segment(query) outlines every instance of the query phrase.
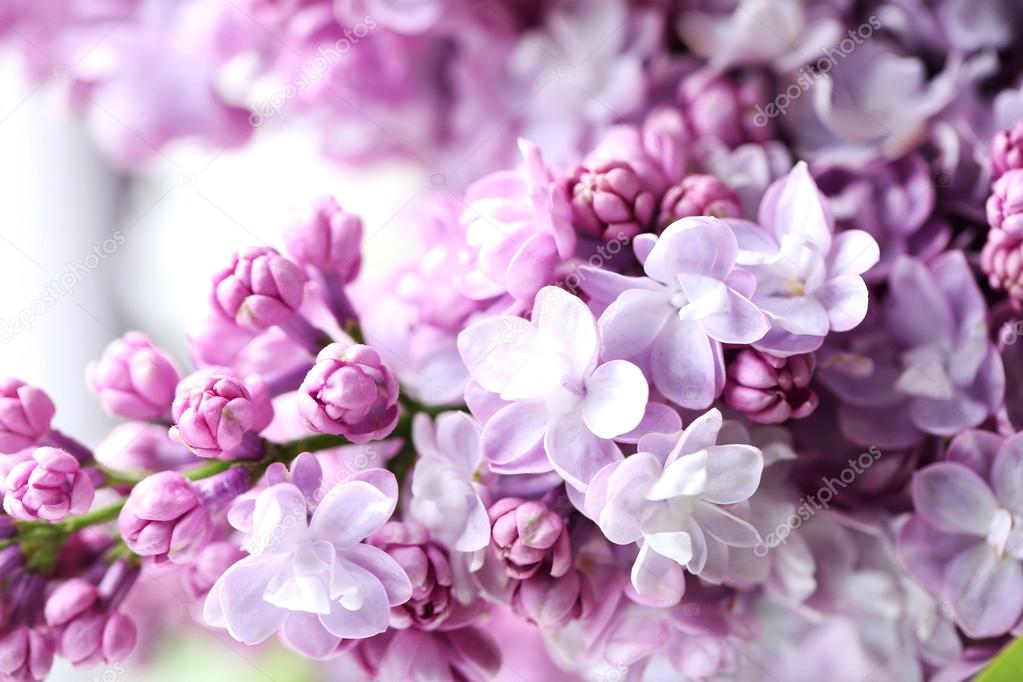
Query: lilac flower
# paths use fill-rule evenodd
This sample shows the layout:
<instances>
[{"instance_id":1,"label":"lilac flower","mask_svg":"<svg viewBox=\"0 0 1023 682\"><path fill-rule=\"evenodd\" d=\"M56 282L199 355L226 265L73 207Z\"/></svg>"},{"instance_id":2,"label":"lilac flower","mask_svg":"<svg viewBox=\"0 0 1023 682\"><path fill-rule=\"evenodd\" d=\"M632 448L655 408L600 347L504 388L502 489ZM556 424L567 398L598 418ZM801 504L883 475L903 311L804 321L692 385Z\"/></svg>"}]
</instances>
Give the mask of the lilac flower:
<instances>
[{"instance_id":1,"label":"lilac flower","mask_svg":"<svg viewBox=\"0 0 1023 682\"><path fill-rule=\"evenodd\" d=\"M587 268L583 286L590 294L615 299L599 319L604 356L611 358L635 358L648 368L654 387L670 400L689 409L707 408L720 393L725 382L721 343L751 343L760 339L769 330L765 316L749 299L753 283L749 274L736 266L739 245L727 224L710 217L689 217L671 225L658 238L635 242L635 248L648 277L623 277Z\"/></svg>"},{"instance_id":2,"label":"lilac flower","mask_svg":"<svg viewBox=\"0 0 1023 682\"><path fill-rule=\"evenodd\" d=\"M683 79L679 85L677 95L693 138L702 142L708 138L714 138L731 147L735 147L747 142L763 142L775 137L775 130L769 119L766 123L760 122L756 114L770 97L770 84L767 78L756 72L744 73L736 79L724 74L718 69L709 68L696 71Z\"/></svg>"},{"instance_id":3,"label":"lilac flower","mask_svg":"<svg viewBox=\"0 0 1023 682\"><path fill-rule=\"evenodd\" d=\"M192 483L178 472L164 471L149 476L134 487L118 518L118 527L126 545L138 555L154 557L158 561L169 560L174 563L188 563L207 543L211 530L209 511Z\"/></svg>"},{"instance_id":4,"label":"lilac flower","mask_svg":"<svg viewBox=\"0 0 1023 682\"><path fill-rule=\"evenodd\" d=\"M1023 474L1023 438L1017 435L1007 439L983 432L965 431L954 439L943 462L935 463L918 471L913 478L912 493L916 513L903 527L899 540L900 557L908 570L930 590L951 604L957 623L971 638L995 637L1017 627L1023 612L1023 538L1019 524L1023 514L1020 481Z\"/></svg>"},{"instance_id":5,"label":"lilac flower","mask_svg":"<svg viewBox=\"0 0 1023 682\"><path fill-rule=\"evenodd\" d=\"M758 487L763 467L763 454L754 446L737 444L716 445L723 421L719 411L711 410L691 423L684 431L674 435L650 434L640 440L637 454L607 466L598 473L587 492L585 502L587 514L594 518L607 538L618 545L643 541L632 571L632 586L640 600L655 605L677 604L684 591L683 566L696 576L728 546L751 547L761 539L752 525L722 506L741 502L751 497Z\"/></svg>"},{"instance_id":6,"label":"lilac flower","mask_svg":"<svg viewBox=\"0 0 1023 682\"><path fill-rule=\"evenodd\" d=\"M968 264L960 252L949 252L935 259L929 266L904 256L895 262L889 281L890 294L885 307L884 328L876 329L864 340L870 344L834 359L820 377L843 400L842 425L847 435L860 443L877 444L880 437L893 438L887 445L906 446L918 441L920 432L947 436L977 426L1000 406L1004 392L1004 369L997 351L987 337L986 306Z\"/></svg>"},{"instance_id":7,"label":"lilac flower","mask_svg":"<svg viewBox=\"0 0 1023 682\"><path fill-rule=\"evenodd\" d=\"M798 0L739 0L731 15L721 16L709 13L687 12L680 17L680 29L683 39L694 52L709 59L711 65L719 69L741 64L771 64L780 72L791 71L818 56L842 38L842 25L828 3L808 6Z\"/></svg>"},{"instance_id":8,"label":"lilac flower","mask_svg":"<svg viewBox=\"0 0 1023 682\"><path fill-rule=\"evenodd\" d=\"M41 628L33 628L22 626L13 626L0 629L0 673L11 680L41 681L47 677L52 666L54 653L54 644L49 634Z\"/></svg>"},{"instance_id":9,"label":"lilac flower","mask_svg":"<svg viewBox=\"0 0 1023 682\"><path fill-rule=\"evenodd\" d=\"M572 486L583 490L597 470L622 456L612 439L636 428L643 416L649 394L646 380L638 367L621 359L598 364L599 334L592 313L581 300L556 287L544 287L535 298L531 323L516 317L495 317L474 324L458 335L459 350L471 376L486 390L497 394L509 403L485 422L482 435L483 453L490 463L507 471L543 472L552 468ZM547 462L536 462L540 446L547 455Z\"/></svg>"},{"instance_id":10,"label":"lilac flower","mask_svg":"<svg viewBox=\"0 0 1023 682\"><path fill-rule=\"evenodd\" d=\"M361 253L360 248L363 232L362 220L357 216L344 211L333 197L328 196L317 199L292 221L286 229L284 235L288 252L298 265L314 267L347 283L356 277L361 266Z\"/></svg>"},{"instance_id":11,"label":"lilac flower","mask_svg":"<svg viewBox=\"0 0 1023 682\"><path fill-rule=\"evenodd\" d=\"M526 165L523 170L494 173L476 182L466 190L465 202L467 206L462 218L465 224L467 243L476 250L476 269L468 274L464 283L465 293L477 299L484 299L509 294L518 301L530 302L543 285L553 283L555 270L559 263L572 255L575 247L575 234L570 223L570 205L564 186L556 180L544 162L539 149L523 139L519 144Z\"/></svg>"},{"instance_id":12,"label":"lilac flower","mask_svg":"<svg viewBox=\"0 0 1023 682\"><path fill-rule=\"evenodd\" d=\"M332 343L317 354L316 362L303 381L298 392L298 410L306 426L313 431L343 435L354 443L363 443L384 438L394 429L398 419L398 382L390 369L382 363L378 353L371 347L360 344Z\"/></svg>"},{"instance_id":13,"label":"lilac flower","mask_svg":"<svg viewBox=\"0 0 1023 682\"><path fill-rule=\"evenodd\" d=\"M665 194L661 202L658 225L662 229L683 218L694 216L710 216L718 218L739 218L742 211L737 194L716 176L704 174L693 174L685 177L681 183L670 188Z\"/></svg>"},{"instance_id":14,"label":"lilac flower","mask_svg":"<svg viewBox=\"0 0 1023 682\"><path fill-rule=\"evenodd\" d=\"M464 680L468 682L485 682L496 679L502 667L502 648L491 634L484 627L466 626L451 630L425 631L414 628L392 629L378 636L362 640L357 643L356 651L360 672L383 682L429 682L433 680Z\"/></svg>"},{"instance_id":15,"label":"lilac flower","mask_svg":"<svg viewBox=\"0 0 1023 682\"><path fill-rule=\"evenodd\" d=\"M214 277L211 298L213 309L223 317L244 328L257 331L288 322L302 305L306 276L296 264L283 257L274 249L267 247L255 247L240 251L233 256L231 265Z\"/></svg>"},{"instance_id":16,"label":"lilac flower","mask_svg":"<svg viewBox=\"0 0 1023 682\"><path fill-rule=\"evenodd\" d=\"M1019 121L1010 128L997 133L992 141L991 152L991 163L994 180L996 180L1009 171L1017 169L1023 169L1023 121Z\"/></svg>"},{"instance_id":17,"label":"lilac flower","mask_svg":"<svg viewBox=\"0 0 1023 682\"><path fill-rule=\"evenodd\" d=\"M104 406L113 414L129 419L159 419L169 414L176 387L181 377L170 358L152 344L146 336L137 332L129 332L121 338L114 341L106 348L100 361L90 364L87 369L87 378L90 388Z\"/></svg>"},{"instance_id":18,"label":"lilac flower","mask_svg":"<svg viewBox=\"0 0 1023 682\"><path fill-rule=\"evenodd\" d=\"M412 437L418 457L412 473L410 515L424 525L433 535L450 549L461 552L474 552L487 546L490 540L490 524L483 498L487 494L481 483L485 470L478 423L467 414L458 412L444 412L432 420L422 413L414 418Z\"/></svg>"},{"instance_id":19,"label":"lilac flower","mask_svg":"<svg viewBox=\"0 0 1023 682\"><path fill-rule=\"evenodd\" d=\"M760 205L758 219L761 227L742 221L730 221L738 239L740 253L739 258L756 277L756 288L752 301L766 312L771 322L771 331L756 344L758 348L781 355L810 352L818 348L829 331L847 331L857 326L865 317L868 301L867 288L861 276L879 260L878 244L866 231L848 230L833 236L834 226L830 212L805 163L799 162L787 177L777 181L768 189Z\"/></svg>"},{"instance_id":20,"label":"lilac flower","mask_svg":"<svg viewBox=\"0 0 1023 682\"><path fill-rule=\"evenodd\" d=\"M1023 231L1023 169L1013 169L1004 174L992 185L992 192L987 202L986 206L988 221L993 230L1001 230L1009 234L1015 235Z\"/></svg>"},{"instance_id":21,"label":"lilac flower","mask_svg":"<svg viewBox=\"0 0 1023 682\"><path fill-rule=\"evenodd\" d=\"M623 161L614 161L593 167L579 166L571 173L567 182L571 196L574 226L580 234L606 241L631 239L636 235L651 228L656 217L660 198L659 188L648 186L630 165Z\"/></svg>"},{"instance_id":22,"label":"lilac flower","mask_svg":"<svg viewBox=\"0 0 1023 682\"><path fill-rule=\"evenodd\" d=\"M36 443L49 432L55 409L52 401L46 393L40 389L13 378L9 378L0 382L0 453L13 453L31 446Z\"/></svg>"},{"instance_id":23,"label":"lilac flower","mask_svg":"<svg viewBox=\"0 0 1023 682\"><path fill-rule=\"evenodd\" d=\"M1011 303L1017 308L1023 307L1023 247L1023 233L1010 233L1000 229L992 229L988 234L988 238L981 252L981 266L988 278L990 286L995 289L1005 291Z\"/></svg>"},{"instance_id":24,"label":"lilac flower","mask_svg":"<svg viewBox=\"0 0 1023 682\"><path fill-rule=\"evenodd\" d=\"M18 464L8 474L6 484L7 491L3 501L4 510L12 516L24 520L59 521L70 515L82 514L91 507L95 494L95 485L88 471L83 470L76 458L64 450L51 447L39 447L33 453L31 459Z\"/></svg>"},{"instance_id":25,"label":"lilac flower","mask_svg":"<svg viewBox=\"0 0 1023 682\"><path fill-rule=\"evenodd\" d=\"M45 607L46 622L56 630L58 653L75 665L82 666L123 662L134 650L137 639L137 630L133 621L124 614L106 609L100 589L83 579L74 578L61 584L48 598Z\"/></svg>"},{"instance_id":26,"label":"lilac flower","mask_svg":"<svg viewBox=\"0 0 1023 682\"><path fill-rule=\"evenodd\" d=\"M398 563L412 584L411 598L403 604L392 606L390 625L395 628L415 627L424 630L432 630L442 626L458 609L453 592L454 572L443 547L431 539L428 531L418 523L402 523L391 521L371 536L368 543L383 550Z\"/></svg>"},{"instance_id":27,"label":"lilac flower","mask_svg":"<svg viewBox=\"0 0 1023 682\"><path fill-rule=\"evenodd\" d=\"M285 482L265 489L256 500L252 530L244 544L250 555L229 568L215 583L205 601L204 620L213 627L225 628L234 639L250 645L261 643L279 629L284 642L307 656L319 658L329 656L343 639L363 639L386 631L392 607L407 602L413 592L408 576L387 553L361 541L386 524L394 510L398 494L397 480L387 471L372 468L333 488L310 516L305 497L298 488Z\"/></svg>"},{"instance_id":28,"label":"lilac flower","mask_svg":"<svg viewBox=\"0 0 1023 682\"><path fill-rule=\"evenodd\" d=\"M202 370L186 378L180 383L172 408L175 425L169 429L170 437L184 445L199 457L221 457L242 445L248 436L257 434L269 425L273 417L273 408L262 380L255 376L247 381L212 370Z\"/></svg>"},{"instance_id":29,"label":"lilac flower","mask_svg":"<svg viewBox=\"0 0 1023 682\"><path fill-rule=\"evenodd\" d=\"M811 354L798 355L782 358L752 349L744 349L727 366L727 378L723 395L725 402L752 421L760 423L778 423L791 419L801 419L812 413L818 405L818 397L810 385L815 367L815 357Z\"/></svg>"},{"instance_id":30,"label":"lilac flower","mask_svg":"<svg viewBox=\"0 0 1023 682\"><path fill-rule=\"evenodd\" d=\"M533 577L543 564L549 564L549 574L556 578L563 576L571 566L571 548L564 520L541 501L507 497L493 504L488 511L493 527L492 531L493 545L509 576L521 580L527 580Z\"/></svg>"}]
</instances>

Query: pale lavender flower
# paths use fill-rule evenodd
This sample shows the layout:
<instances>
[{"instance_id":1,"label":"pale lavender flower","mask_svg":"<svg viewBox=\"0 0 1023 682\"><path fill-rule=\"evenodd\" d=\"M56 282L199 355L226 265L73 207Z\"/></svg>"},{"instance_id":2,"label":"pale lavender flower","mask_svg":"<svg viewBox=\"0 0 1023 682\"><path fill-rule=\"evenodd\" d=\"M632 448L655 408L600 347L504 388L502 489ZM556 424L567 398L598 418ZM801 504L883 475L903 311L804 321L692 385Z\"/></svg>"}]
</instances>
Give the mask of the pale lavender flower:
<instances>
[{"instance_id":1,"label":"pale lavender flower","mask_svg":"<svg viewBox=\"0 0 1023 682\"><path fill-rule=\"evenodd\" d=\"M725 378L721 343L747 344L760 340L769 329L766 317L749 299L754 287L751 274L735 266L739 248L730 226L712 217L689 217L674 223L657 238L637 240L634 247L648 277L625 277L585 267L584 289L592 296L614 300L599 318L604 355L609 358L634 358L646 368L654 386L669 400L689 409L707 408L721 392Z\"/></svg>"},{"instance_id":2,"label":"pale lavender flower","mask_svg":"<svg viewBox=\"0 0 1023 682\"><path fill-rule=\"evenodd\" d=\"M1019 482L1023 473L1023 437L1017 435L1007 439L984 432L964 431L954 439L944 461L923 468L914 475L912 493L916 514L903 526L899 539L899 554L906 568L930 590L951 604L956 621L970 637L981 638L1001 635L1016 627L1023 615L1023 548L1023 499Z\"/></svg>"},{"instance_id":3,"label":"pale lavender flower","mask_svg":"<svg viewBox=\"0 0 1023 682\"><path fill-rule=\"evenodd\" d=\"M425 414L417 414L413 422L412 440L418 455L412 477L409 511L412 517L425 526L432 535L452 550L463 552L474 552L487 546L490 540L490 525L484 500L487 494L481 482L486 472L480 436L480 426L470 415L459 412L444 412L432 420Z\"/></svg>"},{"instance_id":4,"label":"pale lavender flower","mask_svg":"<svg viewBox=\"0 0 1023 682\"><path fill-rule=\"evenodd\" d=\"M226 629L233 638L250 646L264 641L279 630L285 642L307 656L318 658L329 656L343 639L364 639L386 631L392 607L406 602L412 594L411 581L398 564L385 552L362 541L383 526L392 515L398 496L398 484L392 473L371 468L332 488L311 515L304 494L295 486L284 482L267 488L258 496L245 549L251 554L228 569L214 584L204 604L204 618L209 625Z\"/></svg>"},{"instance_id":5,"label":"pale lavender flower","mask_svg":"<svg viewBox=\"0 0 1023 682\"><path fill-rule=\"evenodd\" d=\"M637 454L607 466L597 474L586 494L585 505L587 514L595 519L607 538L617 544L643 543L632 569L632 587L640 601L656 605L677 604L684 592L683 566L697 576L728 547L752 547L761 540L753 525L724 507L749 499L757 489L763 468L763 453L753 446L738 444L716 445L723 422L720 411L712 410L694 420L684 431L673 435L651 433L640 440Z\"/></svg>"},{"instance_id":6,"label":"pale lavender flower","mask_svg":"<svg viewBox=\"0 0 1023 682\"><path fill-rule=\"evenodd\" d=\"M564 185L552 175L537 147L523 139L519 147L525 162L523 170L497 172L482 178L467 189L465 199L467 206L462 216L467 244L475 250L476 269L467 274L463 282L464 293L476 299L486 299L509 294L515 299L528 304L542 287L553 282L557 265L572 256L575 248L575 233L570 223L571 209Z\"/></svg>"},{"instance_id":7,"label":"pale lavender flower","mask_svg":"<svg viewBox=\"0 0 1023 682\"><path fill-rule=\"evenodd\" d=\"M647 381L638 367L622 359L598 364L600 337L592 313L581 300L559 288L545 286L536 297L530 322L518 317L494 317L472 325L458 336L459 351L473 378L484 388L509 403L484 423L482 437L484 454L491 464L509 473L555 471L573 486L583 491L591 478L602 467L622 457L612 439L633 430L644 416L648 394ZM537 453L546 453L546 461L537 457Z\"/></svg>"},{"instance_id":8,"label":"pale lavender flower","mask_svg":"<svg viewBox=\"0 0 1023 682\"><path fill-rule=\"evenodd\" d=\"M756 277L756 288L751 300L769 316L771 331L756 343L757 348L781 355L789 355L816 350L830 331L848 331L861 323L867 311L868 293L862 275L879 260L879 248L873 236L861 230L848 230L835 235L832 216L805 163L801 161L786 177L775 182L764 195L758 214L759 226L738 219L729 221L739 241L739 259Z\"/></svg>"},{"instance_id":9,"label":"pale lavender flower","mask_svg":"<svg viewBox=\"0 0 1023 682\"><path fill-rule=\"evenodd\" d=\"M978 425L1001 406L1005 384L1004 370L999 354L987 335L987 309L973 274L961 252L952 251L937 258L927 265L905 256L896 261L889 278L890 293L885 306L884 325L866 331L865 344L830 359L820 378L842 399L841 424L847 436L864 444L880 443L879 438L895 438L887 445L904 446L918 442L921 433L949 436Z\"/></svg>"}]
</instances>

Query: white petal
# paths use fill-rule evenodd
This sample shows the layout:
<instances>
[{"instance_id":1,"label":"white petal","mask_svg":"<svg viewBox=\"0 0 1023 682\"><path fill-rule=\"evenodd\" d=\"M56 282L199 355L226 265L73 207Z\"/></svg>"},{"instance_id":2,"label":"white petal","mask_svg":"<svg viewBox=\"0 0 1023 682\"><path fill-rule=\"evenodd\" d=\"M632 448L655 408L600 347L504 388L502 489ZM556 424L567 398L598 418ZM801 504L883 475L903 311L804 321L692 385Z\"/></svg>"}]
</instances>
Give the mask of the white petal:
<instances>
[{"instance_id":1,"label":"white petal","mask_svg":"<svg viewBox=\"0 0 1023 682\"><path fill-rule=\"evenodd\" d=\"M761 539L757 531L751 524L720 507L700 501L693 510L693 517L703 530L713 537L730 546L741 547L751 547L757 544Z\"/></svg>"},{"instance_id":2,"label":"white petal","mask_svg":"<svg viewBox=\"0 0 1023 682\"><path fill-rule=\"evenodd\" d=\"M671 319L654 342L651 360L651 372L654 384L663 395L676 404L691 409L707 408L721 391L715 373L715 348L718 344L707 336L698 322Z\"/></svg>"},{"instance_id":3,"label":"white petal","mask_svg":"<svg viewBox=\"0 0 1023 682\"><path fill-rule=\"evenodd\" d=\"M539 335L533 325L521 318L506 316L485 319L464 329L458 336L458 350L471 376L485 389L494 393L503 393L525 371L537 361L540 349Z\"/></svg>"},{"instance_id":4,"label":"white petal","mask_svg":"<svg viewBox=\"0 0 1023 682\"><path fill-rule=\"evenodd\" d=\"M682 532L664 532L664 533L644 534L644 543L659 554L673 560L681 566L685 566L693 556L693 543L688 533Z\"/></svg>"},{"instance_id":5,"label":"white petal","mask_svg":"<svg viewBox=\"0 0 1023 682\"><path fill-rule=\"evenodd\" d=\"M555 470L571 485L584 491L590 480L603 466L621 459L621 452L613 441L602 439L592 433L587 426L580 413L574 412L561 416L549 426L544 438L544 446L549 459Z\"/></svg>"},{"instance_id":6,"label":"white petal","mask_svg":"<svg viewBox=\"0 0 1023 682\"><path fill-rule=\"evenodd\" d=\"M733 504L747 499L753 495L758 488L763 470L763 456L760 450L752 446L739 444L711 446L706 451L706 469L707 481L700 495L702 499L718 504Z\"/></svg>"},{"instance_id":7,"label":"white petal","mask_svg":"<svg viewBox=\"0 0 1023 682\"><path fill-rule=\"evenodd\" d=\"M657 553L649 545L644 545L640 550L631 572L632 587L640 598L641 603L653 606L668 607L675 605L681 600L684 592L684 576L681 566L674 561Z\"/></svg>"},{"instance_id":8,"label":"white petal","mask_svg":"<svg viewBox=\"0 0 1023 682\"><path fill-rule=\"evenodd\" d=\"M591 370L597 360L598 346L598 338L596 322L592 313L582 300L560 288L549 286L540 290L535 299L531 319L536 325L543 344L549 349L554 349L569 361L573 377L581 377Z\"/></svg>"},{"instance_id":9,"label":"white petal","mask_svg":"<svg viewBox=\"0 0 1023 682\"><path fill-rule=\"evenodd\" d=\"M637 366L624 360L613 360L597 367L586 381L586 394L581 405L582 416L590 430L599 437L610 439L632 430L639 424L645 411L649 393L646 378Z\"/></svg>"}]
</instances>

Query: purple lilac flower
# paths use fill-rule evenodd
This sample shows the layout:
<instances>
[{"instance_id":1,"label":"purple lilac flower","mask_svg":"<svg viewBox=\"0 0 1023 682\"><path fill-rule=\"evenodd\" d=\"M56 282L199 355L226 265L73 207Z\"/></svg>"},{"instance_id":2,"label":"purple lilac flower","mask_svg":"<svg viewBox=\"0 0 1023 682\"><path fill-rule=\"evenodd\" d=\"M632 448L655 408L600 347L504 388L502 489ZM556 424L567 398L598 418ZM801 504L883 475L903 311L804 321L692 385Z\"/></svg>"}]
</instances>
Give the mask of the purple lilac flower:
<instances>
[{"instance_id":1,"label":"purple lilac flower","mask_svg":"<svg viewBox=\"0 0 1023 682\"><path fill-rule=\"evenodd\" d=\"M634 247L648 277L626 277L587 268L583 286L589 294L613 301L599 318L604 357L635 359L650 375L653 384L667 399L692 410L708 407L721 392L725 378L721 343L747 344L760 340L769 329L766 317L749 299L754 283L749 273L735 265L739 247L729 225L710 217L688 217L672 225L658 237L636 241Z\"/></svg>"},{"instance_id":2,"label":"purple lilac flower","mask_svg":"<svg viewBox=\"0 0 1023 682\"><path fill-rule=\"evenodd\" d=\"M170 560L175 563L189 563L207 542L211 531L211 522L209 512L193 483L177 472L164 471L149 476L134 487L118 518L118 526L122 537L129 548L138 555L154 557L158 561Z\"/></svg>"},{"instance_id":3,"label":"purple lilac flower","mask_svg":"<svg viewBox=\"0 0 1023 682\"><path fill-rule=\"evenodd\" d=\"M44 391L16 379L9 378L0 383L0 453L13 453L35 444L50 431L50 425L55 412L54 404Z\"/></svg>"},{"instance_id":4,"label":"purple lilac flower","mask_svg":"<svg viewBox=\"0 0 1023 682\"><path fill-rule=\"evenodd\" d=\"M12 516L24 520L59 521L70 515L78 515L87 511L92 504L95 494L95 485L88 471L82 469L79 461L65 450L51 447L40 447L33 452L32 458L16 465L7 476L6 485L7 491L3 501L4 510Z\"/></svg>"},{"instance_id":5,"label":"purple lilac flower","mask_svg":"<svg viewBox=\"0 0 1023 682\"><path fill-rule=\"evenodd\" d=\"M203 369L180 382L172 408L175 425L170 428L170 437L186 446L198 456L208 458L224 456L243 444L247 436L257 434L269 425L273 417L273 409L263 381L257 375L246 381L230 375Z\"/></svg>"},{"instance_id":6,"label":"purple lilac flower","mask_svg":"<svg viewBox=\"0 0 1023 682\"><path fill-rule=\"evenodd\" d=\"M398 419L398 383L390 369L383 364L377 351L367 345L334 343L323 349L317 356L315 365L308 373L298 391L298 410L305 425L313 431L343 435L354 443L362 443L386 437L394 428Z\"/></svg>"},{"instance_id":7,"label":"purple lilac flower","mask_svg":"<svg viewBox=\"0 0 1023 682\"><path fill-rule=\"evenodd\" d=\"M751 547L760 541L760 536L752 525L724 507L749 499L757 489L763 467L763 455L756 447L738 444L716 445L722 421L720 412L712 410L692 422L684 431L674 435L650 434L640 440L637 454L605 467L597 474L586 493L585 506L588 515L595 519L607 538L617 544L642 543L632 570L632 587L640 601L654 605L677 604L684 592L683 566L698 576L709 564L727 555L721 550L730 546Z\"/></svg>"},{"instance_id":8,"label":"purple lilac flower","mask_svg":"<svg viewBox=\"0 0 1023 682\"><path fill-rule=\"evenodd\" d=\"M484 423L482 435L483 453L493 467L500 467L505 473L556 471L571 485L582 491L599 468L622 457L612 439L632 430L640 423L647 405L648 385L638 366L623 360L598 363L600 338L594 316L581 300L556 287L544 287L536 296L531 321L515 317L494 317L472 325L458 336L459 350L473 378L484 388L509 403Z\"/></svg>"},{"instance_id":9,"label":"purple lilac flower","mask_svg":"<svg viewBox=\"0 0 1023 682\"><path fill-rule=\"evenodd\" d=\"M818 396L810 385L816 364L814 354L793 355L787 358L779 357L753 349L744 349L727 365L727 376L723 396L726 403L752 421L760 423L779 423L791 419L801 419L812 413L818 405Z\"/></svg>"},{"instance_id":10,"label":"purple lilac flower","mask_svg":"<svg viewBox=\"0 0 1023 682\"><path fill-rule=\"evenodd\" d=\"M100 361L90 364L87 369L87 380L91 389L107 410L118 416L129 419L158 419L168 416L180 375L169 357L153 345L145 335L137 332L129 332L121 338L114 341L106 348Z\"/></svg>"},{"instance_id":11,"label":"purple lilac flower","mask_svg":"<svg viewBox=\"0 0 1023 682\"><path fill-rule=\"evenodd\" d=\"M279 630L284 641L308 657L321 658L331 654L343 639L364 639L386 631L392 607L408 601L413 590L406 572L385 552L362 541L386 524L394 510L398 494L397 482L390 472L372 468L333 488L310 516L306 498L296 486L282 482L263 491L256 500L252 529L244 545L250 554L227 570L215 583L205 601L204 618L209 625L226 629L235 640L251 645L262 642Z\"/></svg>"},{"instance_id":12,"label":"purple lilac flower","mask_svg":"<svg viewBox=\"0 0 1023 682\"><path fill-rule=\"evenodd\" d=\"M980 638L1000 635L1016 627L1023 613L1023 541L1017 524L1023 511L1019 482L1023 466L1023 440L1018 435L1007 439L992 434L967 430L959 434L949 447L945 460L920 469L914 476L912 490L915 513L902 529L899 539L900 557L905 566L924 586L950 603L957 623L971 637Z\"/></svg>"}]
</instances>

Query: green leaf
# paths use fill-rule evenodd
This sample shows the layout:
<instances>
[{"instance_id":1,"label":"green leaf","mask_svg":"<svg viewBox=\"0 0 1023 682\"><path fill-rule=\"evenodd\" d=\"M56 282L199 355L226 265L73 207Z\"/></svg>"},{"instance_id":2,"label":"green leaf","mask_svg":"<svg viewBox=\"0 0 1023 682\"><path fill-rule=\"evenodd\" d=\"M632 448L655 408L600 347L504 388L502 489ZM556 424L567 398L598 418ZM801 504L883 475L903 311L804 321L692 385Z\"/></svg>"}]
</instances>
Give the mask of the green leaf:
<instances>
[{"instance_id":1,"label":"green leaf","mask_svg":"<svg viewBox=\"0 0 1023 682\"><path fill-rule=\"evenodd\" d=\"M1017 682L1023 679L1023 637L1015 640L1005 647L987 668L976 678L977 682Z\"/></svg>"}]
</instances>

